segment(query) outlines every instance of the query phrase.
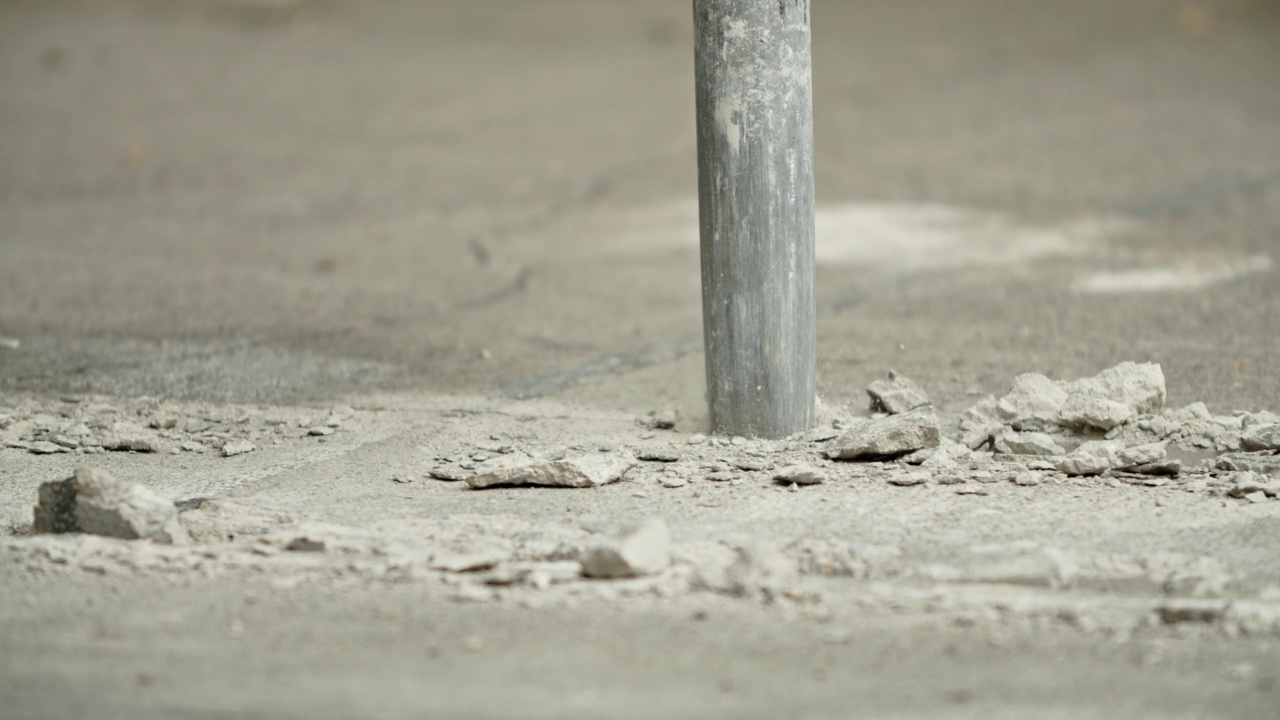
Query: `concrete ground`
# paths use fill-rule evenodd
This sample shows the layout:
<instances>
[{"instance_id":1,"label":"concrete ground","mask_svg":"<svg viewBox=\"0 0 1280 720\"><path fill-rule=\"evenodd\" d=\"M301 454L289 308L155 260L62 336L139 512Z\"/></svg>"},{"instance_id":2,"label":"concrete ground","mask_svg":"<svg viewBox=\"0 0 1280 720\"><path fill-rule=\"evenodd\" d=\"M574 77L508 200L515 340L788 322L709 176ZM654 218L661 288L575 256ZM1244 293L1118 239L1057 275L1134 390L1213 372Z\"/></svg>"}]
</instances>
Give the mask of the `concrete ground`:
<instances>
[{"instance_id":1,"label":"concrete ground","mask_svg":"<svg viewBox=\"0 0 1280 720\"><path fill-rule=\"evenodd\" d=\"M93 405L190 419L281 416L290 428L346 408L340 433L316 439L262 429L257 453L227 459L208 454L39 455L0 446L0 550L0 705L10 717L1152 717L1272 717L1280 696L1277 636L1232 623L1149 623L1168 586L1063 590L1006 583L938 584L929 569L989 544L1129 558L1149 569L1155 556L1214 563L1233 579L1223 598L1239 605L1277 601L1280 506L1162 488L1061 483L959 496L943 486L894 488L852 476L795 494L765 482L666 489L648 475L590 491L465 491L420 477L435 459L506 441L541 447L679 448L705 427L697 260L691 22L688 2L224 0L0 1L0 411L0 416L73 414ZM1280 409L1280 300L1274 263L1280 246L1280 7L1269 0L877 1L813 7L819 246L819 393L830 408L864 408L866 384L895 368L925 385L945 420L1027 371L1072 380L1128 360L1162 364L1171 408L1203 400L1214 414ZM770 602L693 590L582 588L461 603L445 581L394 583L350 574L296 582L232 563L205 574L57 569L30 560L25 532L38 485L88 462L177 498L225 496L350 526L485 516L599 529L660 513L682 549L750 537L773 544L839 539L902 550L895 573L817 582L822 599ZM682 415L674 432L648 432L633 419L669 406ZM132 551L76 546L85 558Z\"/></svg>"}]
</instances>

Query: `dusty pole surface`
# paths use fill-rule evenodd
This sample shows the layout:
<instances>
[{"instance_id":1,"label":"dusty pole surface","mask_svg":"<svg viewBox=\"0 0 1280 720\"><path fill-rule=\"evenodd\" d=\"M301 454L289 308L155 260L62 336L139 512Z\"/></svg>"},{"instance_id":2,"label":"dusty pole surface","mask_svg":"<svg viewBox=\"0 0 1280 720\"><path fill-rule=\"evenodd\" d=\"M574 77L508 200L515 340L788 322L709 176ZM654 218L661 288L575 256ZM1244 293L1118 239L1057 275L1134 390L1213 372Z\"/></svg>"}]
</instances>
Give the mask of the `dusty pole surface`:
<instances>
[{"instance_id":1,"label":"dusty pole surface","mask_svg":"<svg viewBox=\"0 0 1280 720\"><path fill-rule=\"evenodd\" d=\"M708 399L713 433L779 438L809 428L813 423L816 369L814 277L814 209L812 99L809 0L694 0L696 97L702 281Z\"/></svg>"}]
</instances>

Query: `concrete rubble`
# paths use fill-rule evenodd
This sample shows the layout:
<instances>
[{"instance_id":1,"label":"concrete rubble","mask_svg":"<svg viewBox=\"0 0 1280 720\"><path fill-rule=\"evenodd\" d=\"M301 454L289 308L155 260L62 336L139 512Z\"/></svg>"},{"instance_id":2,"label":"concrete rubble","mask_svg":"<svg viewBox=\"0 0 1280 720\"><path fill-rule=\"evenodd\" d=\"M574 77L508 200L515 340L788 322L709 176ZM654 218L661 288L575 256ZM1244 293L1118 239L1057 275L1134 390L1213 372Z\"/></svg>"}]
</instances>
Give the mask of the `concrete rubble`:
<instances>
[{"instance_id":1,"label":"concrete rubble","mask_svg":"<svg viewBox=\"0 0 1280 720\"><path fill-rule=\"evenodd\" d=\"M43 483L39 490L39 501L34 511L33 533L58 533L79 532L129 540L147 539L166 544L187 542L187 532L178 521L178 512L174 503L159 496L141 485L118 480L102 470L81 466L69 479Z\"/></svg>"},{"instance_id":2,"label":"concrete rubble","mask_svg":"<svg viewBox=\"0 0 1280 720\"><path fill-rule=\"evenodd\" d=\"M827 458L846 460L863 460L892 458L926 448L937 448L941 439L939 422L935 411L930 407L922 407L901 414L868 420L858 424L837 438L826 451Z\"/></svg>"},{"instance_id":3,"label":"concrete rubble","mask_svg":"<svg viewBox=\"0 0 1280 720\"><path fill-rule=\"evenodd\" d=\"M811 465L803 464L787 465L775 471L773 475L774 481L783 484L812 485L820 484L826 481L826 473L820 469Z\"/></svg>"},{"instance_id":4,"label":"concrete rubble","mask_svg":"<svg viewBox=\"0 0 1280 720\"><path fill-rule=\"evenodd\" d=\"M993 512L986 498L1051 497L1065 486L1152 494L1158 506L1174 492L1216 497L1235 507L1264 509L1280 495L1280 457L1271 445L1278 419L1269 412L1214 414L1201 403L1164 409L1159 367L1126 364L1085 380L1062 384L1037 375L1020 376L1008 395L984 399L963 413L944 438L936 409L926 405L868 418L828 411L827 426L783 441L658 434L637 428L635 440L588 441L568 448L497 434L445 448L428 444L414 473L401 462L377 476L388 490L411 498L418 493L449 493L459 488L433 483L387 483L427 476L466 483L469 488L532 485L587 488L623 482L627 497L642 499L654 487L669 501L714 514L754 488L817 486L801 494L777 496L780 502L826 502L882 492L921 500L960 496L977 512ZM814 604L825 592L812 582L831 576L888 581L905 575L950 587L991 584L1049 590L1150 576L1150 557L1117 572L1114 559L1093 560L1059 551L1027 556L959 559L949 565L926 564L896 547L872 551L852 540L799 538L785 546L735 537L675 544L665 520L657 518L613 536L603 534L587 521L582 528L491 517L451 517L426 521L386 521L358 527L319 522L212 494L174 504L161 499L119 502L115 491L85 494L84 508L114 506L110 522L90 518L88 526L113 537L46 535L11 539L7 548L41 567L50 562L97 572L153 572L180 578L197 566L212 574L250 567L276 575L282 583L352 580L440 581L457 602L492 602L529 593L565 599L597 591L603 598L647 593L664 597L701 589L771 603ZM55 408L17 403L0 408L0 441L25 453L38 442L75 454L99 452L124 428L178 452L212 452L316 441L311 429L357 426L358 413L261 413L235 408L109 403L86 399ZM66 480L43 489L35 528L81 529L73 485ZM1216 576L1171 572L1157 579L1182 595L1222 591ZM197 545L124 544L113 539L149 535ZM154 509L157 519L148 523L121 513L120 506ZM1266 606L1241 623L1270 629ZM1 519L20 529L25 518L10 514ZM1237 623L1234 615L1218 615L1213 623ZM899 390L908 381L896 374L889 381ZM881 397L894 399L894 389L881 385Z\"/></svg>"},{"instance_id":5,"label":"concrete rubble","mask_svg":"<svg viewBox=\"0 0 1280 720\"><path fill-rule=\"evenodd\" d=\"M588 577L601 578L618 578L635 577L655 574L667 568L671 561L671 540L669 527L663 518L652 518L639 524L625 529L615 537L595 544L585 550L580 559L583 574Z\"/></svg>"},{"instance_id":6,"label":"concrete rubble","mask_svg":"<svg viewBox=\"0 0 1280 720\"><path fill-rule=\"evenodd\" d=\"M930 399L923 389L909 379L891 370L887 380L876 380L867 387L867 392L871 399L871 407L873 411L899 414L907 412L916 408L932 404Z\"/></svg>"},{"instance_id":7,"label":"concrete rubble","mask_svg":"<svg viewBox=\"0 0 1280 720\"><path fill-rule=\"evenodd\" d=\"M582 488L596 487L618 481L629 470L638 463L634 458L620 454L602 454L581 456L543 463L521 463L476 474L466 479L468 486L479 489L497 486L536 486Z\"/></svg>"}]
</instances>

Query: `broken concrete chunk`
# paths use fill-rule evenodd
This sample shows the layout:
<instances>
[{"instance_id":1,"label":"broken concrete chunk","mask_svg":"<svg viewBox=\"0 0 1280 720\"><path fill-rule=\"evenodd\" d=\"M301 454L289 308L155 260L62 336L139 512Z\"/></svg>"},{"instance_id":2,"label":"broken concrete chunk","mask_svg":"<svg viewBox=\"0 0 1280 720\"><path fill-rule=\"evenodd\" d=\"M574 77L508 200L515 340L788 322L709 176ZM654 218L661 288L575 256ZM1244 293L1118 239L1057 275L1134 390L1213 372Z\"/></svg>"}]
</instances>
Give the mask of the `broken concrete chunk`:
<instances>
[{"instance_id":1,"label":"broken concrete chunk","mask_svg":"<svg viewBox=\"0 0 1280 720\"><path fill-rule=\"evenodd\" d=\"M1025 374L1015 378L1011 392L994 403L996 414L1001 422L1019 430L1044 431L1058 427L1112 429L1139 415L1160 412L1165 398L1165 383L1161 368L1158 364L1125 362L1091 377L1071 382L1056 382L1040 374ZM975 405L961 422L962 429L969 430L978 426L987 409Z\"/></svg>"},{"instance_id":2,"label":"broken concrete chunk","mask_svg":"<svg viewBox=\"0 0 1280 720\"><path fill-rule=\"evenodd\" d=\"M671 542L669 529L665 520L661 518L652 518L638 525L626 529L617 536L586 550L581 560L583 574L589 577L604 578L616 578L635 577L655 574L665 569L671 562Z\"/></svg>"},{"instance_id":3,"label":"broken concrete chunk","mask_svg":"<svg viewBox=\"0 0 1280 720\"><path fill-rule=\"evenodd\" d=\"M159 443L149 438L135 435L124 435L103 439L102 448L109 451L155 453L162 451Z\"/></svg>"},{"instance_id":4,"label":"broken concrete chunk","mask_svg":"<svg viewBox=\"0 0 1280 720\"><path fill-rule=\"evenodd\" d=\"M631 456L618 454L584 455L551 462L502 467L468 477L466 481L472 488L485 488L495 486L545 486L583 488L600 486L617 481L631 468L637 464Z\"/></svg>"},{"instance_id":5,"label":"broken concrete chunk","mask_svg":"<svg viewBox=\"0 0 1280 720\"><path fill-rule=\"evenodd\" d=\"M1114 467L1123 469L1156 463L1164 459L1167 451L1167 443L1159 442L1125 448L1116 453Z\"/></svg>"},{"instance_id":6,"label":"broken concrete chunk","mask_svg":"<svg viewBox=\"0 0 1280 720\"><path fill-rule=\"evenodd\" d=\"M931 401L923 389L909 379L890 370L887 380L879 380L872 382L866 390L871 399L871 410L886 412L890 414L902 414L918 407L930 405Z\"/></svg>"},{"instance_id":7,"label":"broken concrete chunk","mask_svg":"<svg viewBox=\"0 0 1280 720\"><path fill-rule=\"evenodd\" d=\"M784 467L774 473L774 481L785 484L812 485L824 483L827 475L820 469L810 465L798 464Z\"/></svg>"},{"instance_id":8,"label":"broken concrete chunk","mask_svg":"<svg viewBox=\"0 0 1280 720\"><path fill-rule=\"evenodd\" d=\"M240 439L229 439L222 444L221 453L223 457L230 457L251 452L256 450L256 446L246 440Z\"/></svg>"},{"instance_id":9,"label":"broken concrete chunk","mask_svg":"<svg viewBox=\"0 0 1280 720\"><path fill-rule=\"evenodd\" d=\"M1116 455L1125 448L1121 441L1088 441L1057 463L1056 469L1068 475L1080 476L1100 474L1116 466Z\"/></svg>"},{"instance_id":10,"label":"broken concrete chunk","mask_svg":"<svg viewBox=\"0 0 1280 720\"><path fill-rule=\"evenodd\" d=\"M1082 395L1106 399L1127 406L1133 415L1159 413L1163 407L1166 394L1165 380L1160 364L1123 362L1090 378L1081 379L1065 385L1069 395Z\"/></svg>"},{"instance_id":11,"label":"broken concrete chunk","mask_svg":"<svg viewBox=\"0 0 1280 720\"><path fill-rule=\"evenodd\" d=\"M1020 432L1010 427L1004 427L992 437L993 448L996 453L1019 455L1065 455L1065 450L1060 446L1048 434L1037 432Z\"/></svg>"},{"instance_id":12,"label":"broken concrete chunk","mask_svg":"<svg viewBox=\"0 0 1280 720\"><path fill-rule=\"evenodd\" d=\"M1066 427L1079 428L1095 428L1106 431L1123 424L1133 417L1133 412L1129 405L1104 398L1078 393L1069 396L1059 411L1059 424Z\"/></svg>"},{"instance_id":13,"label":"broken concrete chunk","mask_svg":"<svg viewBox=\"0 0 1280 720\"><path fill-rule=\"evenodd\" d=\"M1240 438L1241 449L1248 451L1280 451L1280 424L1269 424L1265 425L1255 425L1249 428Z\"/></svg>"},{"instance_id":14,"label":"broken concrete chunk","mask_svg":"<svg viewBox=\"0 0 1280 720\"><path fill-rule=\"evenodd\" d=\"M849 460L862 459L881 459L899 456L925 448L936 448L940 443L940 431L937 415L931 407L920 407L905 413L872 420L859 424L840 436L826 452L828 458Z\"/></svg>"},{"instance_id":15,"label":"broken concrete chunk","mask_svg":"<svg viewBox=\"0 0 1280 720\"><path fill-rule=\"evenodd\" d=\"M1042 431L1055 427L1058 422L1060 408L1067 399L1068 394L1060 384L1040 374L1028 373L1015 378L1010 392L995 403L998 417L1002 422L1018 430Z\"/></svg>"},{"instance_id":16,"label":"broken concrete chunk","mask_svg":"<svg viewBox=\"0 0 1280 720\"><path fill-rule=\"evenodd\" d=\"M185 530L179 523L177 510L173 503L157 495L143 486L118 480L104 471L83 467L77 469L74 476L65 480L43 483L39 491L39 504L35 507L33 531L37 533L81 532L123 539L149 539L162 543L182 543L189 539Z\"/></svg>"}]
</instances>

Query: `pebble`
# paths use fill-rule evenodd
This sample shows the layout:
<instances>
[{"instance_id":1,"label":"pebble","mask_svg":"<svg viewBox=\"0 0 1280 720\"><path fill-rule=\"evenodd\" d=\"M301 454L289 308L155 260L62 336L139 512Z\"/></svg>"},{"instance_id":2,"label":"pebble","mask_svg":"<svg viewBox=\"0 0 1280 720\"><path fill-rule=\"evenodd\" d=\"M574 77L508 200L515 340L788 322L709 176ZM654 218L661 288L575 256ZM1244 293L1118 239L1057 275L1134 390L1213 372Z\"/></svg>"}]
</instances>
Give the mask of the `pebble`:
<instances>
[{"instance_id":1,"label":"pebble","mask_svg":"<svg viewBox=\"0 0 1280 720\"><path fill-rule=\"evenodd\" d=\"M665 475L658 480L662 486L668 488L678 488L686 486L688 482L686 478L676 475Z\"/></svg>"},{"instance_id":2,"label":"pebble","mask_svg":"<svg viewBox=\"0 0 1280 720\"><path fill-rule=\"evenodd\" d=\"M331 435L335 432L335 428L327 425L315 426L310 428L307 434L310 436L326 436Z\"/></svg>"},{"instance_id":3,"label":"pebble","mask_svg":"<svg viewBox=\"0 0 1280 720\"><path fill-rule=\"evenodd\" d=\"M825 482L827 478L825 473L820 469L810 465L798 464L786 466L774 472L773 479L779 483L790 483L796 485L816 485Z\"/></svg>"}]
</instances>

